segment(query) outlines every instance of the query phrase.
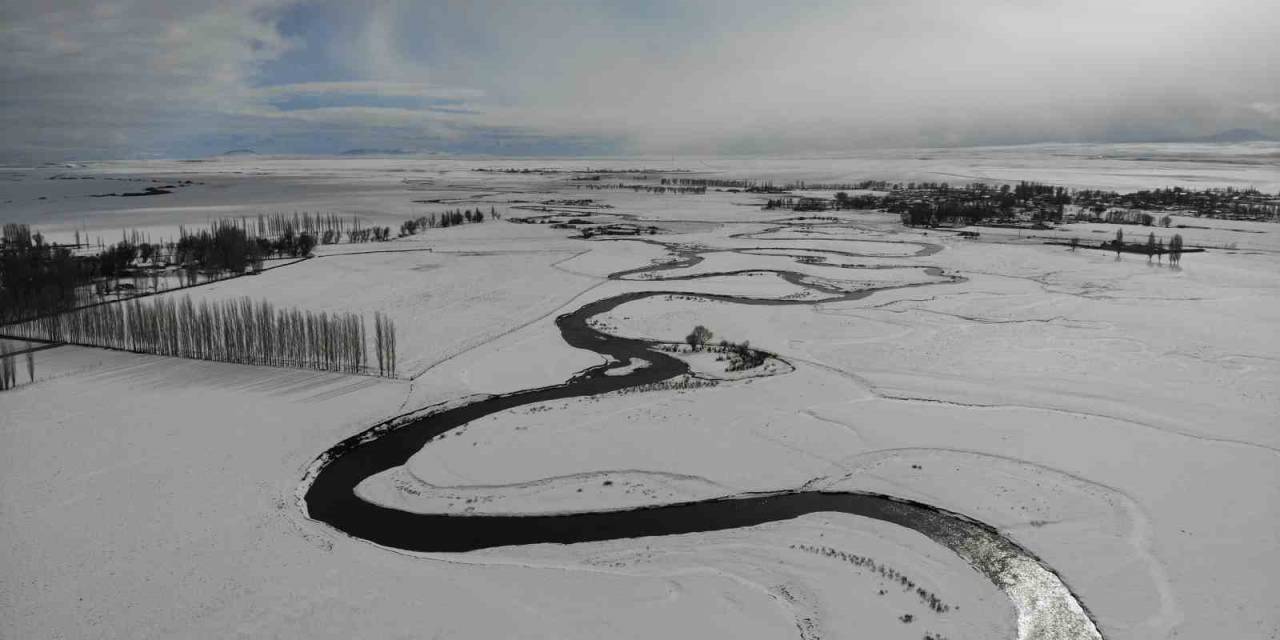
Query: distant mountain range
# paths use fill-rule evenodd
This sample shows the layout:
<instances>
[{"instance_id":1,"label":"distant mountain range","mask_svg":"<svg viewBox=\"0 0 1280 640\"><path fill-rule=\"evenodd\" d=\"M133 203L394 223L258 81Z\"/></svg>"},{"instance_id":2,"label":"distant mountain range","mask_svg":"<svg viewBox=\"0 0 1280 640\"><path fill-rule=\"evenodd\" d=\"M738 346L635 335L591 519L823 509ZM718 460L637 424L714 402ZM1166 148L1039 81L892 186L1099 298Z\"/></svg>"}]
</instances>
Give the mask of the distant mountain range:
<instances>
[{"instance_id":1,"label":"distant mountain range","mask_svg":"<svg viewBox=\"0 0 1280 640\"><path fill-rule=\"evenodd\" d=\"M1257 130L1250 129L1237 128L1218 132L1212 135L1201 138L1189 140L1193 142L1224 143L1234 143L1264 141L1277 141L1275 137L1267 135Z\"/></svg>"},{"instance_id":2,"label":"distant mountain range","mask_svg":"<svg viewBox=\"0 0 1280 640\"><path fill-rule=\"evenodd\" d=\"M388 149L366 148L357 148L344 151L338 155L347 156L372 156L395 155L405 155L415 153L402 149Z\"/></svg>"},{"instance_id":3,"label":"distant mountain range","mask_svg":"<svg viewBox=\"0 0 1280 640\"><path fill-rule=\"evenodd\" d=\"M388 156L411 155L421 152L399 149L377 148L353 148L334 154L340 156ZM250 156L260 155L255 149L249 148L236 148L218 154L223 157Z\"/></svg>"}]
</instances>

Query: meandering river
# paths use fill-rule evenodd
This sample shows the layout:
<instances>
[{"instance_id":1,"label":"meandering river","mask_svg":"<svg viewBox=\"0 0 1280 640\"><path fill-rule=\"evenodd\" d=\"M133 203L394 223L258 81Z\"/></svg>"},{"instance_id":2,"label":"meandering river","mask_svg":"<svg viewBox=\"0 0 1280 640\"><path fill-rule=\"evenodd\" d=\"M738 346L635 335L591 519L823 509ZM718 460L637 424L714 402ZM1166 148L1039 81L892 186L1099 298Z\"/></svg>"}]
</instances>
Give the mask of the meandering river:
<instances>
[{"instance_id":1,"label":"meandering river","mask_svg":"<svg viewBox=\"0 0 1280 640\"><path fill-rule=\"evenodd\" d=\"M406 421L383 423L337 444L320 456L309 475L303 503L309 516L351 536L394 548L424 552L463 552L492 547L544 543L574 543L725 530L790 519L817 512L840 512L887 522L917 531L960 556L1010 598L1018 617L1019 640L1099 640L1103 637L1085 607L1048 565L992 527L965 516L933 506L890 496L863 492L787 491L751 494L634 509L517 516L408 513L366 502L355 495L354 488L367 477L403 465L434 437L488 415L532 403L594 395L667 380L690 372L686 363L655 348L656 342L611 335L591 327L588 320L622 305L647 298L674 295L749 305L808 305L858 299L882 290L961 281L932 267L903 266L924 269L935 281L846 292L825 285L800 272L760 269L827 296L816 300L781 300L678 291L646 291L626 293L591 302L555 320L566 344L607 356L612 362L586 370L560 384L494 396ZM612 274L614 280L687 268L703 260L700 254L727 249L678 248L656 241L676 253L676 260ZM933 254L940 246L922 243L895 243L917 245L914 256ZM724 272L651 279L684 280L730 275ZM649 362L649 366L625 371L632 358ZM850 252L830 251L834 255L859 256Z\"/></svg>"}]
</instances>

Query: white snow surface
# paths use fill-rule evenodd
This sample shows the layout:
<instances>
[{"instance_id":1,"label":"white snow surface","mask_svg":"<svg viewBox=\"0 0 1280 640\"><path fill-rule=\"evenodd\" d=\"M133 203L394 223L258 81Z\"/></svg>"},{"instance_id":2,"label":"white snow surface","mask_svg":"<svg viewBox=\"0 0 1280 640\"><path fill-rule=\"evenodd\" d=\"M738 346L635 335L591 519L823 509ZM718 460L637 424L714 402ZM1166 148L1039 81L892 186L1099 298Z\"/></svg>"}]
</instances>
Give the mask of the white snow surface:
<instances>
[{"instance_id":1,"label":"white snow surface","mask_svg":"<svg viewBox=\"0 0 1280 640\"><path fill-rule=\"evenodd\" d=\"M354 540L305 517L296 498L305 471L326 448L389 417L435 403L556 383L604 359L562 344L553 319L595 299L630 291L678 292L630 303L596 319L610 333L679 343L695 324L773 353L791 365L770 376L722 381L714 387L622 393L529 405L486 417L434 441L402 466L362 482L360 496L395 508L436 513L539 513L621 508L793 488L875 491L927 502L991 524L1052 566L1090 610L1107 638L1269 638L1280 632L1280 603L1270 591L1280 560L1280 340L1280 225L1186 219L1211 228L1177 230L1206 253L1186 254L1180 269L986 230L978 241L900 229L892 215L842 213L842 226L776 229L780 213L759 210L764 196L725 193L685 196L578 190L565 174L495 174L469 171L477 166L645 167L647 160L576 162L249 158L203 162L98 163L77 170L91 180L47 180L46 169L5 169L0 215L63 235L85 227L111 241L122 225L165 231L224 215L319 209L393 223L429 210L475 205L413 203L431 198L507 207L518 201L587 197L668 226L654 241L752 252L710 254L697 266L614 282L607 274L675 258L662 246L623 239L580 240L549 226L486 222L380 244L328 246L300 264L189 290L194 297L268 297L281 306L392 315L400 336L401 379L388 379L181 360L69 346L39 351L34 384L19 361L19 386L0 399L0 638L318 637L731 638L1015 638L1018 633L1010 600L948 550L907 529L848 515L822 514L735 531L594 543L503 548L465 554L408 554ZM857 159L733 160L711 165L713 175L818 181L953 175L1122 188L1215 184L1280 188L1265 145L1132 146L943 151ZM658 281L673 276L767 269L791 269L847 286L913 285L846 302L765 306L708 301L697 293L813 301L827 297L764 272ZM87 194L137 187L105 178L143 176L204 182L165 197L87 199ZM940 615L874 571L839 558L861 556L908 576L953 607ZM1053 237L1088 236L1111 225L1072 225ZM916 246L865 240L943 244L935 255L913 257Z\"/></svg>"}]
</instances>

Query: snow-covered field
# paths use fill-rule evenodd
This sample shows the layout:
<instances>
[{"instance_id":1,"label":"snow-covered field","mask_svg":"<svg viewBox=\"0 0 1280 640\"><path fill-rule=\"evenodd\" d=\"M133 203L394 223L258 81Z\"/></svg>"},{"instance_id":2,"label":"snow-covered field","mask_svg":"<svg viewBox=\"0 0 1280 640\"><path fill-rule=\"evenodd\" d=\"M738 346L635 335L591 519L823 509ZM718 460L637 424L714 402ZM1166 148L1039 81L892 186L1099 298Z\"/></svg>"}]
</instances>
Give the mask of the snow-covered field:
<instances>
[{"instance_id":1,"label":"snow-covered field","mask_svg":"<svg viewBox=\"0 0 1280 640\"><path fill-rule=\"evenodd\" d=\"M122 163L0 172L0 220L30 223L56 237L81 227L112 241L123 226L166 232L223 215L330 210L395 227L408 216L478 203L516 217L518 201L590 198L666 229L644 240L572 238L569 230L499 221L437 230L383 244L326 246L302 263L188 290L194 298L267 297L283 307L390 314L400 335L400 380L199 362L69 346L38 351L37 377L0 396L0 638L332 637L553 638L1016 638L1018 629L1009 599L956 555L911 530L851 515L821 514L733 531L579 544L508 547L464 554L408 554L353 539L306 517L297 499L306 469L326 448L387 418L430 405L558 383L603 359L564 344L553 320L592 301L627 292L673 292L627 303L595 319L611 334L678 342L697 324L785 360L764 375L693 388L626 392L528 405L485 417L433 441L403 466L365 480L358 494L378 504L427 513L538 513L622 508L795 488L873 491L926 502L989 523L1055 568L1110 639L1277 637L1280 603L1269 590L1280 565L1280 352L1280 225L1176 218L1188 243L1212 249L1185 256L1180 269L988 230L977 241L901 229L891 215L846 212L839 225L786 225L753 194L665 195L579 188L564 175L481 173L475 166L669 168L671 160L237 159L195 163ZM1119 188L1217 184L1280 189L1274 147L1134 146L907 152L854 159L700 160L687 167L723 177L854 181L863 178L1020 180ZM196 182L164 197L86 198L137 186L108 178L141 176ZM608 276L702 250L700 263L612 280ZM887 575L903 575L950 606L939 613ZM1112 225L1072 225L1058 236L1110 237ZM893 287L862 298L814 304L838 290ZM698 293L787 301L773 305L707 300ZM695 370L711 377L718 362L695 355ZM800 285L775 272L805 273ZM48 180L58 172L92 179Z\"/></svg>"}]
</instances>

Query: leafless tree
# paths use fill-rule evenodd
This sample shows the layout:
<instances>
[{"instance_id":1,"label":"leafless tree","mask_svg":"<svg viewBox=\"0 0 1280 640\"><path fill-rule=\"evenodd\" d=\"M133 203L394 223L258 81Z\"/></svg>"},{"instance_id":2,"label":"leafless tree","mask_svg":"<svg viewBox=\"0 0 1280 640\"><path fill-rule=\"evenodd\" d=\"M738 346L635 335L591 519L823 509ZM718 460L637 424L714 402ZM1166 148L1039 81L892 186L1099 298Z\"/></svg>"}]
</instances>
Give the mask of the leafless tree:
<instances>
[{"instance_id":1,"label":"leafless tree","mask_svg":"<svg viewBox=\"0 0 1280 640\"><path fill-rule=\"evenodd\" d=\"M0 343L0 390L5 390L15 386L12 357L9 354L9 347L7 343Z\"/></svg>"},{"instance_id":2,"label":"leafless tree","mask_svg":"<svg viewBox=\"0 0 1280 640\"><path fill-rule=\"evenodd\" d=\"M697 325L690 334L686 337L685 341L690 345L692 349L696 350L708 342L713 338L713 333L703 325Z\"/></svg>"}]
</instances>

